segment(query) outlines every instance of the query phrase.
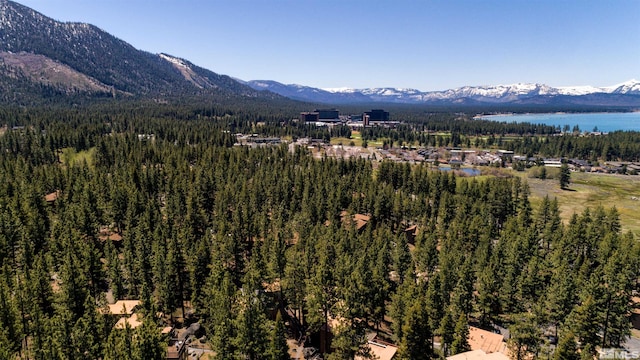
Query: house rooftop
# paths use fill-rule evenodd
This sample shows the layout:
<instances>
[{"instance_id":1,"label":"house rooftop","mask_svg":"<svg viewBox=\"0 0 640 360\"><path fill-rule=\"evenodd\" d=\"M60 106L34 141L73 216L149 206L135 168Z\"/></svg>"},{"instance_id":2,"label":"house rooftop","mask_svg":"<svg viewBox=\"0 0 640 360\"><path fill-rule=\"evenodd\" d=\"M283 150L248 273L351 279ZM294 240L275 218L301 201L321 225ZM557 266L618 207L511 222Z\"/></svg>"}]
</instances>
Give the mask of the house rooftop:
<instances>
[{"instance_id":1,"label":"house rooftop","mask_svg":"<svg viewBox=\"0 0 640 360\"><path fill-rule=\"evenodd\" d=\"M374 359L385 360L391 360L395 355L398 349L397 347L390 345L380 343L373 341L368 341L365 346L369 348L370 352L373 356ZM360 356L355 356L355 360L363 360L364 358Z\"/></svg>"},{"instance_id":2,"label":"house rooftop","mask_svg":"<svg viewBox=\"0 0 640 360\"><path fill-rule=\"evenodd\" d=\"M109 240L115 242L119 242L123 240L122 236L118 233L116 232L112 232L114 233L102 233L99 237L98 236L99 240L104 241Z\"/></svg>"},{"instance_id":3,"label":"house rooftop","mask_svg":"<svg viewBox=\"0 0 640 360\"><path fill-rule=\"evenodd\" d=\"M372 218L368 215L362 214L354 214L352 220L355 225L357 230L360 230L365 227L370 220ZM348 211L342 211L341 213L342 221L344 222L348 215Z\"/></svg>"},{"instance_id":4,"label":"house rooftop","mask_svg":"<svg viewBox=\"0 0 640 360\"><path fill-rule=\"evenodd\" d=\"M127 325L128 324L131 329L134 329L142 325L142 321L138 317L138 315L134 313L129 317L128 318L124 317L120 318L116 324L114 326L115 329L125 329Z\"/></svg>"},{"instance_id":5,"label":"house rooftop","mask_svg":"<svg viewBox=\"0 0 640 360\"><path fill-rule=\"evenodd\" d=\"M129 315L133 314L133 309L137 306L141 305L141 300L119 300L112 304L108 305L109 309L109 313L113 315Z\"/></svg>"},{"instance_id":6,"label":"house rooftop","mask_svg":"<svg viewBox=\"0 0 640 360\"><path fill-rule=\"evenodd\" d=\"M48 202L55 202L59 196L60 192L61 191L57 190L53 192L45 195L45 201Z\"/></svg>"},{"instance_id":7,"label":"house rooftop","mask_svg":"<svg viewBox=\"0 0 640 360\"><path fill-rule=\"evenodd\" d=\"M508 356L502 353L497 352L488 354L482 350L473 350L471 351L465 352L450 356L445 359L450 360L509 360Z\"/></svg>"},{"instance_id":8,"label":"house rooftop","mask_svg":"<svg viewBox=\"0 0 640 360\"><path fill-rule=\"evenodd\" d=\"M122 241L122 239L123 239L121 235L117 233L112 233L112 234L108 236L108 239L112 241L116 241L117 242Z\"/></svg>"},{"instance_id":9,"label":"house rooftop","mask_svg":"<svg viewBox=\"0 0 640 360\"><path fill-rule=\"evenodd\" d=\"M469 336L468 340L471 350L482 350L487 353L504 352L506 351L507 346L502 335L478 328L471 326L469 328Z\"/></svg>"}]
</instances>

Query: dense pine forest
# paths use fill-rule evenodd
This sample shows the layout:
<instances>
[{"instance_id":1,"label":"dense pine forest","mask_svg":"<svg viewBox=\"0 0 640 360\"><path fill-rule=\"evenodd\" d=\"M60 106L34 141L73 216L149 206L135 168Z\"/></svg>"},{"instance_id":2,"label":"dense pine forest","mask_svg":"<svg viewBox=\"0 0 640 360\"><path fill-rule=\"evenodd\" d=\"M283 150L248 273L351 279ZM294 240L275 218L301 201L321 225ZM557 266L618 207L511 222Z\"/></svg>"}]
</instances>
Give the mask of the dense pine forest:
<instances>
[{"instance_id":1,"label":"dense pine forest","mask_svg":"<svg viewBox=\"0 0 640 360\"><path fill-rule=\"evenodd\" d=\"M639 274L640 246L632 234L622 234L616 208L594 208L574 215L566 225L560 219L557 200L548 198L534 209L528 199L528 185L518 177L463 178L419 165L362 160L314 159L306 148L285 145L255 148L233 146L236 132L281 136L325 138L344 136L348 129L326 130L292 122L296 108L261 115L260 111L147 105L66 109L5 109L0 112L0 122L5 125L0 145L0 359L164 359L168 342L157 330L166 323L182 328L195 321L202 325L208 343L218 359L287 359L285 338L316 343L328 359L352 359L357 353L366 357L366 333L371 332L399 347L398 359L438 358L468 350L468 323L491 331L497 324L510 330L509 348L514 359L549 356L549 334L559 336L555 359L591 358L599 347L619 347L630 333L631 300ZM554 130L532 125L506 125L496 130L497 123L460 121L453 115L440 113L418 124L420 117L387 135L400 141L438 138L421 130L450 130L466 138L482 134L523 133L551 134ZM587 146L606 157L623 146L637 156L638 133L622 133L596 139L560 137L533 146L526 138L510 143L535 153L565 154ZM108 302L124 299L142 300L142 325L134 329L113 327L117 319L104 313ZM377 137L389 130L372 130L362 136Z\"/></svg>"}]
</instances>

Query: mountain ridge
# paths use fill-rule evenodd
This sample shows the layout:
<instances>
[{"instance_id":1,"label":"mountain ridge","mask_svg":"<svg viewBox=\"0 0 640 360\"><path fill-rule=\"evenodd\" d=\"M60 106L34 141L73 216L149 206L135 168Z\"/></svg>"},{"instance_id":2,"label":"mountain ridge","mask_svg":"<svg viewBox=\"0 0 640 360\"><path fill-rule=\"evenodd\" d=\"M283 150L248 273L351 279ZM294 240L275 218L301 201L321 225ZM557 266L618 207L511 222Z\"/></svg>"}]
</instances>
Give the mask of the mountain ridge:
<instances>
[{"instance_id":1,"label":"mountain ridge","mask_svg":"<svg viewBox=\"0 0 640 360\"><path fill-rule=\"evenodd\" d=\"M6 82L0 86L12 94L0 94L0 101L14 101L28 103L30 98L40 98L55 94L112 95L170 100L185 96L201 96L228 99L235 97L273 99L282 99L279 95L257 91L231 78L197 66L184 59L165 54L153 54L139 49L91 24L76 22L59 22L25 6L9 0L0 0L0 53L4 55L0 69ZM54 73L49 71L39 78L35 78L27 63L20 60L37 59L48 70L63 65L72 78L64 80L46 78ZM14 54L24 54L20 58ZM28 82L35 82L36 86Z\"/></svg>"},{"instance_id":2,"label":"mountain ridge","mask_svg":"<svg viewBox=\"0 0 640 360\"><path fill-rule=\"evenodd\" d=\"M476 86L467 86L439 91L422 91L410 88L395 88L391 87L358 89L352 88L316 88L294 84L284 84L269 80L252 80L245 83L257 90L267 90L286 96L306 101L320 101L330 103L368 102L405 103L409 104L454 102L469 101L492 104L525 103L539 103L542 99L580 103L587 98L579 99L590 94L592 99L598 99L597 105L605 103L606 98L610 96L616 103L620 103L620 98L626 99L623 103L630 105L640 106L640 81L633 79L626 82L606 87L581 86L553 87L544 84L532 83L521 83L502 85Z\"/></svg>"},{"instance_id":3,"label":"mountain ridge","mask_svg":"<svg viewBox=\"0 0 640 360\"><path fill-rule=\"evenodd\" d=\"M242 81L198 66L183 58L165 53L153 54L139 49L91 24L76 22L59 22L23 5L7 0L0 0L0 102L22 105L57 99L67 101L73 96L87 98L144 98L156 101L178 100L187 97L198 97L207 100L235 101L248 98L269 101L287 101L293 100L327 104L374 103L453 105L559 105L640 107L640 81L633 80L607 87L580 86L555 88L542 84L523 84L480 86L468 86L440 91L424 92L416 89L384 88L352 89L348 88L324 89L292 84L286 85L273 80Z\"/></svg>"}]
</instances>

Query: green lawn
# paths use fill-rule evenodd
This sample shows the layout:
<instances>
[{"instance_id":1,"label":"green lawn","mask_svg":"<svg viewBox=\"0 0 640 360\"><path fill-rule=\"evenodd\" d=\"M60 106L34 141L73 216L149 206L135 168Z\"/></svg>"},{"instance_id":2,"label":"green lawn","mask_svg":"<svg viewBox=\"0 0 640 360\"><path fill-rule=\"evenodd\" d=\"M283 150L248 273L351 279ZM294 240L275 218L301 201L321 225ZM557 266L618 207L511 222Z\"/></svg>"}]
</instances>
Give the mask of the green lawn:
<instances>
[{"instance_id":1,"label":"green lawn","mask_svg":"<svg viewBox=\"0 0 640 360\"><path fill-rule=\"evenodd\" d=\"M363 141L361 135L359 131L352 131L351 138L339 137L331 138L330 144L337 145L341 144L345 146L351 145L352 141L355 146L362 146ZM382 146L384 139L379 139L375 141L369 141L367 146L372 146L377 147Z\"/></svg>"},{"instance_id":2,"label":"green lawn","mask_svg":"<svg viewBox=\"0 0 640 360\"><path fill-rule=\"evenodd\" d=\"M351 144L353 141L353 145L357 146L361 146L362 144L362 140L360 139L341 137L332 137L330 143L330 144L335 145L342 145L347 146Z\"/></svg>"},{"instance_id":3,"label":"green lawn","mask_svg":"<svg viewBox=\"0 0 640 360\"><path fill-rule=\"evenodd\" d=\"M541 202L545 195L557 198L559 203L562 218L566 221L575 213L580 213L587 207L594 208L598 206L602 206L607 209L615 206L619 213L623 231L630 231L640 235L640 176L629 176L572 172L569 190L561 190L557 179L545 180L527 178L531 191L530 199L534 208ZM527 177L526 173L516 173L521 176Z\"/></svg>"}]
</instances>

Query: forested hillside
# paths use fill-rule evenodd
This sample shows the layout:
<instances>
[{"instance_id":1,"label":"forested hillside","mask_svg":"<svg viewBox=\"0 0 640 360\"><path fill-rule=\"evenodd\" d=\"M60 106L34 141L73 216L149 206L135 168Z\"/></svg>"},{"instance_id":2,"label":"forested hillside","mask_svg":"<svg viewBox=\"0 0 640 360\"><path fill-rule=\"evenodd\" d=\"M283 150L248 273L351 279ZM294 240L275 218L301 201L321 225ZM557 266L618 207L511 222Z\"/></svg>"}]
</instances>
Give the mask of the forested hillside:
<instances>
[{"instance_id":1,"label":"forested hillside","mask_svg":"<svg viewBox=\"0 0 640 360\"><path fill-rule=\"evenodd\" d=\"M186 60L163 54L152 54L138 49L93 25L82 23L59 22L13 1L0 0L0 89L5 90L0 95L0 102L7 104L18 104L25 105L91 101L98 101L104 98L140 98L171 102L202 97L211 101L236 100L240 102L247 98L286 102L285 98L273 93L256 91L226 75L222 75L195 65Z\"/></svg>"},{"instance_id":2,"label":"forested hillside","mask_svg":"<svg viewBox=\"0 0 640 360\"><path fill-rule=\"evenodd\" d=\"M544 354L548 329L557 330L562 343L593 353L597 346L618 346L630 332L631 297L638 279L640 247L631 234L622 234L616 209L596 208L574 215L568 224L561 223L556 202L547 198L539 209L530 207L527 184L517 178L466 179L428 169L424 166L362 160L313 159L306 148L282 146L258 148L234 147L229 124L241 125L244 114L184 113L177 107L171 112L120 110L117 115L82 110L46 111L4 110L1 121L9 124L0 138L0 330L0 358L59 359L162 359L167 346L157 329L163 321L181 325L184 308L201 323L218 358L275 359L285 333L273 314L279 312L288 319L290 337L315 336L333 323L333 340L318 346L331 351L327 359L348 359L361 350L366 330L379 331L381 337L398 344L401 359L421 359L465 351L467 322L489 329L498 323L510 328L512 354ZM114 328L115 319L103 314L107 299L142 299L143 325L134 330ZM406 228L416 225L417 237L407 236ZM121 235L121 242L102 235L106 233ZM439 351L432 346L436 337L443 346Z\"/></svg>"}]
</instances>

